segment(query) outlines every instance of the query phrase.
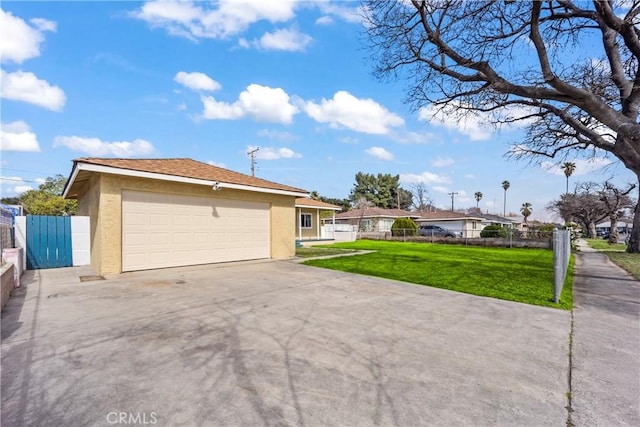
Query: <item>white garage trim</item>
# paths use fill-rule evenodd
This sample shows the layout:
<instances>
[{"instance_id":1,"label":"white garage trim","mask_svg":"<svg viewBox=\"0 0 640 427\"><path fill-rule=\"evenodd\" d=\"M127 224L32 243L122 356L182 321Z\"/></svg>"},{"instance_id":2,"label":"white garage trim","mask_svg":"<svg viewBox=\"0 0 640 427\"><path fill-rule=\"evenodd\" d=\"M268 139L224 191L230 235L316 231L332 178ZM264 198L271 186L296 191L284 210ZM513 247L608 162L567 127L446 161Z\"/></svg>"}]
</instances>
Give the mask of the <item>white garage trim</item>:
<instances>
[{"instance_id":1,"label":"white garage trim","mask_svg":"<svg viewBox=\"0 0 640 427\"><path fill-rule=\"evenodd\" d=\"M169 267L268 258L270 257L270 204L265 202L253 202L212 197L201 197L175 194L122 190L122 271L130 271Z\"/></svg>"}]
</instances>

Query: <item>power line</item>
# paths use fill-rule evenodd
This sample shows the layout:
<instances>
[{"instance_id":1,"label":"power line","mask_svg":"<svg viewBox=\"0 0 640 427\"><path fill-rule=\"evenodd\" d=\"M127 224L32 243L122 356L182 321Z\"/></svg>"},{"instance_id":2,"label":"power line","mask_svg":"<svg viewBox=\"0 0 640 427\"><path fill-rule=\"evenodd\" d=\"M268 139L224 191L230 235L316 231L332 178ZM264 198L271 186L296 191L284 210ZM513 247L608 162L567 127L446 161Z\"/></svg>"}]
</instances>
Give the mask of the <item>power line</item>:
<instances>
[{"instance_id":1,"label":"power line","mask_svg":"<svg viewBox=\"0 0 640 427\"><path fill-rule=\"evenodd\" d=\"M34 171L18 169L8 168L4 167L0 167L1 170L13 171L20 172L31 173L40 175L44 173L45 173L48 175L56 175L60 173L47 172L39 171Z\"/></svg>"},{"instance_id":2,"label":"power line","mask_svg":"<svg viewBox=\"0 0 640 427\"><path fill-rule=\"evenodd\" d=\"M21 182L38 183L42 183L39 181L22 179L20 178L14 178L0 177L0 181L4 181Z\"/></svg>"}]
</instances>

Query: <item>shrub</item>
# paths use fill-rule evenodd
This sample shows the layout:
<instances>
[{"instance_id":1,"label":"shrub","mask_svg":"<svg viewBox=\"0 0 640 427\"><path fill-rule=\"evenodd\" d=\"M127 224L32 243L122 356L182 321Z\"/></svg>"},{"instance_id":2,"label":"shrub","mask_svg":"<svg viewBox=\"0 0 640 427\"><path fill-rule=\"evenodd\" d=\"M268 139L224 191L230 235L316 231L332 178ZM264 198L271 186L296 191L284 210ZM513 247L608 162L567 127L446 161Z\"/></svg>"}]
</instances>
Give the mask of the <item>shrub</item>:
<instances>
[{"instance_id":1,"label":"shrub","mask_svg":"<svg viewBox=\"0 0 640 427\"><path fill-rule=\"evenodd\" d=\"M410 218L399 218L394 221L391 228L392 236L415 236L417 232L417 226L415 222Z\"/></svg>"},{"instance_id":2,"label":"shrub","mask_svg":"<svg viewBox=\"0 0 640 427\"><path fill-rule=\"evenodd\" d=\"M482 238L497 237L507 237L508 233L507 229L501 226L496 224L486 226L481 232L480 235Z\"/></svg>"}]
</instances>

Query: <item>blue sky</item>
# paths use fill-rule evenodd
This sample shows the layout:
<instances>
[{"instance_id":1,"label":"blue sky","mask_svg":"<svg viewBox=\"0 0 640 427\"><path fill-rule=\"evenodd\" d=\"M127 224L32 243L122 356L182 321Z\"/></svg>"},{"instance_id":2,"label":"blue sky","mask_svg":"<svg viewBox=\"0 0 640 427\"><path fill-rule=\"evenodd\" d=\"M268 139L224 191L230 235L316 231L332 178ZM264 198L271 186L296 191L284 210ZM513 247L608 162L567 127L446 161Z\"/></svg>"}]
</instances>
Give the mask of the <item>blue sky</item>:
<instances>
[{"instance_id":1,"label":"blue sky","mask_svg":"<svg viewBox=\"0 0 640 427\"><path fill-rule=\"evenodd\" d=\"M179 2L4 2L0 13L1 103L1 196L14 196L54 174L68 175L75 157L187 157L250 174L249 148L259 147L256 176L318 192L326 197L347 198L357 172L400 174L405 189L418 182L425 183L436 206L451 207L449 192L457 192L455 208L475 207L474 192L481 191L484 195L479 207L492 213L503 211L502 181L510 180L506 211L517 212L523 202L533 203L533 218L546 219L545 205L564 191L566 178L551 162L541 167L506 159L504 155L523 135L517 127L496 131L479 116L464 124L446 117L430 118L428 108L413 112L405 102L405 82L383 82L374 78L356 2ZM612 158L589 161L576 158L577 168L571 182L614 178L616 183L635 182L634 176Z\"/></svg>"}]
</instances>

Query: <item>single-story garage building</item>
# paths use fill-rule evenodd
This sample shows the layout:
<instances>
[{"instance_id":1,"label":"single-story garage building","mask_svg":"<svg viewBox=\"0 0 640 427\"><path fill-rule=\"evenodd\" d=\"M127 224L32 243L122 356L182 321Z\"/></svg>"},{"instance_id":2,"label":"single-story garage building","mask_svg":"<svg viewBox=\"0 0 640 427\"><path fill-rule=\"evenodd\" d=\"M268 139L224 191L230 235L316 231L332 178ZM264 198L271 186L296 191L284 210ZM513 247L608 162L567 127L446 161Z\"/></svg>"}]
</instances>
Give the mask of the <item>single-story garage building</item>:
<instances>
[{"instance_id":1,"label":"single-story garage building","mask_svg":"<svg viewBox=\"0 0 640 427\"><path fill-rule=\"evenodd\" d=\"M266 258L283 259L295 256L295 235L296 225L295 198L309 196L305 190L257 178L186 158L160 159L129 159L81 158L75 160L71 174L63 193L64 198L78 199L78 214L90 216L91 248L91 264L97 274L117 274L128 271Z\"/></svg>"}]
</instances>

